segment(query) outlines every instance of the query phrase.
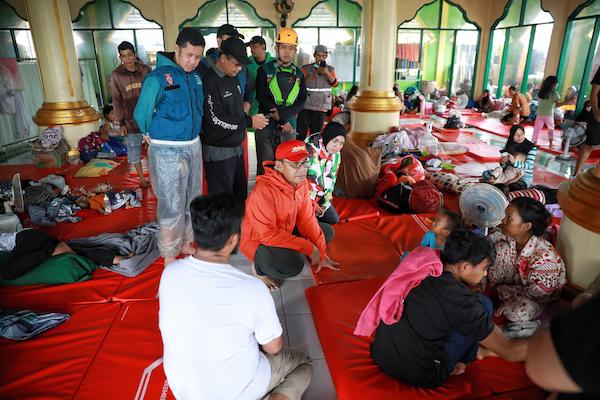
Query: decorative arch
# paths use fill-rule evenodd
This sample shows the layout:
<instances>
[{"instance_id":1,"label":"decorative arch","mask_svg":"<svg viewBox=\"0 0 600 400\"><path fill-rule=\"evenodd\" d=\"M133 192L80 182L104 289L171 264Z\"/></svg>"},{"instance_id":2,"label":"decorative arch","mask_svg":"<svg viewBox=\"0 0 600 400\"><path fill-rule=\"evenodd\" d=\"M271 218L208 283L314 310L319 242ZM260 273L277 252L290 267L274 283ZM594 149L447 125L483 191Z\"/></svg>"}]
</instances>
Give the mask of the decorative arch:
<instances>
[{"instance_id":1,"label":"decorative arch","mask_svg":"<svg viewBox=\"0 0 600 400\"><path fill-rule=\"evenodd\" d=\"M183 21L179 26L179 30L188 27L193 27L201 31L205 38L206 42L206 48L217 47L216 34L219 26L226 24L234 25L247 41L253 36L260 36L264 38L266 42L268 51L272 49L275 40L276 26L271 21L258 15L255 8L247 0L210 0L198 8L196 15Z\"/></svg>"},{"instance_id":2,"label":"decorative arch","mask_svg":"<svg viewBox=\"0 0 600 400\"><path fill-rule=\"evenodd\" d=\"M360 75L360 62L359 57L361 45L360 41L361 29L362 7L358 2L351 0L323 0L316 3L306 16L298 19L292 26L298 33L300 39L297 63L301 65L311 62L315 45L320 44L327 46L329 53L328 62L336 68L336 74L340 84L334 91L347 91L357 83L357 79Z\"/></svg>"},{"instance_id":3,"label":"decorative arch","mask_svg":"<svg viewBox=\"0 0 600 400\"><path fill-rule=\"evenodd\" d=\"M558 90L565 98L568 105L575 106L576 112L580 111L585 103L589 98L591 91L591 80L599 66L593 61L599 47L600 23L600 1L589 0L576 8L568 19L557 75L559 83Z\"/></svg>"},{"instance_id":4,"label":"decorative arch","mask_svg":"<svg viewBox=\"0 0 600 400\"><path fill-rule=\"evenodd\" d=\"M396 64L396 82L403 91L410 86L420 87L421 80L435 80L438 88L447 94L452 94L462 90L471 96L474 82L476 78L476 67L478 58L479 42L481 29L478 24L468 18L466 11L459 5L449 0L435 0L421 6L416 12L412 18L401 23L398 28Z\"/></svg>"},{"instance_id":5,"label":"decorative arch","mask_svg":"<svg viewBox=\"0 0 600 400\"><path fill-rule=\"evenodd\" d=\"M494 22L490 36L488 50L486 70L484 78L485 88L498 96L502 96L509 85L519 86L523 93L529 91L531 95L535 95L544 77L545 69L554 21L552 16L541 4L541 0L510 0L505 7L502 15Z\"/></svg>"}]
</instances>

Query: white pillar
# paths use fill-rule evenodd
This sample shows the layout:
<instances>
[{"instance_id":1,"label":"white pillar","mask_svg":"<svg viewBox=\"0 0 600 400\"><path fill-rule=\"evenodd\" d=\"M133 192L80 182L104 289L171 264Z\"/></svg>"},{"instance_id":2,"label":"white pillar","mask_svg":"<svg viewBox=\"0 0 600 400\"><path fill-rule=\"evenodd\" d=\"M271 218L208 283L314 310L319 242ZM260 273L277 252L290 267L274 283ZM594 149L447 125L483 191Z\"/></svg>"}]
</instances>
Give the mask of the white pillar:
<instances>
[{"instance_id":1,"label":"white pillar","mask_svg":"<svg viewBox=\"0 0 600 400\"><path fill-rule=\"evenodd\" d=\"M354 140L364 144L374 139L377 135L387 131L392 126L398 125L401 106L400 101L395 95L393 91L397 34L397 1L383 0L365 0L363 4L361 38L363 44L361 58L361 74L358 94L352 99L349 105L352 112L352 136Z\"/></svg>"},{"instance_id":2,"label":"white pillar","mask_svg":"<svg viewBox=\"0 0 600 400\"><path fill-rule=\"evenodd\" d=\"M81 79L81 74L76 54L69 10L67 0L26 0L26 4L30 27L40 69L44 94L44 103L33 118L34 122L42 129L51 125L58 125L63 127L64 137L72 148L76 148L79 139L98 129L100 115L85 101Z\"/></svg>"},{"instance_id":3,"label":"white pillar","mask_svg":"<svg viewBox=\"0 0 600 400\"><path fill-rule=\"evenodd\" d=\"M600 216L600 209L597 204L600 197L600 162L594 169L590 169L577 175L576 179L572 181L566 181L559 186L558 199L564 214L559 231L557 246L567 268L567 275L571 283L585 290L600 272Z\"/></svg>"}]
</instances>

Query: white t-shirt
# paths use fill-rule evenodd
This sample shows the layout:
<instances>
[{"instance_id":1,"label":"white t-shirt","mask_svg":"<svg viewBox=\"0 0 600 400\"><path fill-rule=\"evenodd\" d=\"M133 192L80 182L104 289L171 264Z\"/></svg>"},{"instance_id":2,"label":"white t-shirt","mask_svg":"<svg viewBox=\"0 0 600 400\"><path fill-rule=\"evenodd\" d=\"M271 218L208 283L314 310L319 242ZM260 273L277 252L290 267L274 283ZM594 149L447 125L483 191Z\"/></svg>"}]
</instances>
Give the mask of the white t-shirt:
<instances>
[{"instance_id":1,"label":"white t-shirt","mask_svg":"<svg viewBox=\"0 0 600 400\"><path fill-rule=\"evenodd\" d=\"M205 262L190 256L184 259L174 261L166 267L162 275L159 290L159 324L164 346L164 368L170 387L177 400L258 399L265 395L270 380L271 372L268 361L257 344L266 344L282 335L282 328L278 318L273 300L266 286L256 278L234 268L230 265Z\"/></svg>"}]
</instances>

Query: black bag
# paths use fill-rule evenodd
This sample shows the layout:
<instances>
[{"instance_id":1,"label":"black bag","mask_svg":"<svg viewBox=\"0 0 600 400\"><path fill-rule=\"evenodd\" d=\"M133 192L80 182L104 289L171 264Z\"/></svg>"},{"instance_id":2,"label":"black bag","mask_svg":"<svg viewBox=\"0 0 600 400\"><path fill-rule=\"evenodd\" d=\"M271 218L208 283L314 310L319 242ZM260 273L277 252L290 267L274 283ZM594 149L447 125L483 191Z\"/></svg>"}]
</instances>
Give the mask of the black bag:
<instances>
[{"instance_id":1,"label":"black bag","mask_svg":"<svg viewBox=\"0 0 600 400\"><path fill-rule=\"evenodd\" d=\"M377 200L379 205L384 209L393 213L401 214L410 212L410 207L409 203L410 195L412 192L412 187L407 184L401 183L383 192Z\"/></svg>"},{"instance_id":2,"label":"black bag","mask_svg":"<svg viewBox=\"0 0 600 400\"><path fill-rule=\"evenodd\" d=\"M415 183L412 187L404 183L399 184L383 192L377 200L379 205L386 210L396 214L409 213L436 213L443 206L443 195L430 181L425 180Z\"/></svg>"},{"instance_id":3,"label":"black bag","mask_svg":"<svg viewBox=\"0 0 600 400\"><path fill-rule=\"evenodd\" d=\"M464 125L461 120L459 116L453 116L448 118L446 123L444 126L445 129L459 129L464 127Z\"/></svg>"}]
</instances>

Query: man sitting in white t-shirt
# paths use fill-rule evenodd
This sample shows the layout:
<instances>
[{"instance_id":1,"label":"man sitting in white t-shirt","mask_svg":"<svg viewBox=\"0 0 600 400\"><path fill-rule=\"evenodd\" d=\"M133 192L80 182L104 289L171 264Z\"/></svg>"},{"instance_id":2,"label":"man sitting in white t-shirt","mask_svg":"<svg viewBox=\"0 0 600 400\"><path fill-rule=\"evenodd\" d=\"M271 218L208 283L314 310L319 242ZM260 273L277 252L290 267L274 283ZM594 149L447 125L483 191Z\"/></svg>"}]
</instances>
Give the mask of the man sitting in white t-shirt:
<instances>
[{"instance_id":1,"label":"man sitting in white t-shirt","mask_svg":"<svg viewBox=\"0 0 600 400\"><path fill-rule=\"evenodd\" d=\"M195 198L190 205L196 248L195 254L170 263L162 274L159 291L159 324L164 346L164 368L171 390L177 399L211 400L224 399L259 399L270 393L269 399L299 399L310 382L312 366L304 353L283 347L282 328L278 318L273 300L267 288L260 280L236 269L227 263L231 254L237 251L244 208L243 203L236 201L231 194L220 193Z\"/></svg>"}]
</instances>

